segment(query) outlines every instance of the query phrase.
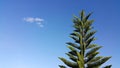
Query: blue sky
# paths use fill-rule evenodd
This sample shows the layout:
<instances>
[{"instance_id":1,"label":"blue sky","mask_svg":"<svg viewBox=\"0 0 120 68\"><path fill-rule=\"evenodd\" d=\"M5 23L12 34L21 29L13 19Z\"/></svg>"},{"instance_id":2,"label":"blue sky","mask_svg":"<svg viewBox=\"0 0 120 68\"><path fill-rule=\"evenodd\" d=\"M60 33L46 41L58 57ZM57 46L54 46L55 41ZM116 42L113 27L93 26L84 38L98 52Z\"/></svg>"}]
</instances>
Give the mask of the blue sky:
<instances>
[{"instance_id":1,"label":"blue sky","mask_svg":"<svg viewBox=\"0 0 120 68\"><path fill-rule=\"evenodd\" d=\"M119 65L120 57L119 53L120 43L119 44L120 36L120 29L119 25L120 25L119 21L120 15L120 10L119 5L120 7L120 1L118 0L0 0L0 68L58 68L59 63L60 64L64 64L57 58L60 57L68 57L64 54L69 51L65 43L70 41L74 41L70 39L69 36L73 29L72 26L73 25L72 20L74 14L79 16L79 12L83 9L88 13L90 12L94 12L90 19L94 19L95 21L93 25L96 31L98 32L94 35L98 38L95 42L95 43L103 46L105 46L98 51L100 51L100 55L107 56L112 56L112 58L105 64L111 64L114 66L111 68L116 68L120 67Z\"/></svg>"}]
</instances>

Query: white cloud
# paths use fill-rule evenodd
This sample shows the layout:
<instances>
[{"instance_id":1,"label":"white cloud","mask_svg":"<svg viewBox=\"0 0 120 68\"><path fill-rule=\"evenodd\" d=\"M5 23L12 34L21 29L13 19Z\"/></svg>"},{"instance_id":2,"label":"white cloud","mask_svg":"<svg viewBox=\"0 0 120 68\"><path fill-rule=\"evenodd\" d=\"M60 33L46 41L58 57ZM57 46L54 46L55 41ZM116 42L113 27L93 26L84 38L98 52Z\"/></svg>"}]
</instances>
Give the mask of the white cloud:
<instances>
[{"instance_id":1,"label":"white cloud","mask_svg":"<svg viewBox=\"0 0 120 68\"><path fill-rule=\"evenodd\" d=\"M35 18L33 19L37 22L43 22L44 20L40 18Z\"/></svg>"},{"instance_id":2,"label":"white cloud","mask_svg":"<svg viewBox=\"0 0 120 68\"><path fill-rule=\"evenodd\" d=\"M37 17L36 18L32 17L26 17L22 19L25 20L23 21L30 23L34 23L40 26L41 27L43 27L43 21L45 20Z\"/></svg>"}]
</instances>

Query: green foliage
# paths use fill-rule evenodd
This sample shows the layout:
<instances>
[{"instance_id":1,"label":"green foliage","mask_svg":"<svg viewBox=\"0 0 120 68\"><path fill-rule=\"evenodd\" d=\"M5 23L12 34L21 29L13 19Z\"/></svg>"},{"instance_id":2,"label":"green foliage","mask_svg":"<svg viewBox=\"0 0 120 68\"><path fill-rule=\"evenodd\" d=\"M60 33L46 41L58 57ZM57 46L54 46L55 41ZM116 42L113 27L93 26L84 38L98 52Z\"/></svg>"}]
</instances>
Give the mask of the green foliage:
<instances>
[{"instance_id":1,"label":"green foliage","mask_svg":"<svg viewBox=\"0 0 120 68\"><path fill-rule=\"evenodd\" d=\"M73 33L70 34L70 37L75 41L74 43L70 42L66 43L68 44L68 48L71 50L67 53L65 54L68 55L70 60L72 61L70 61L64 58L60 57L59 58L60 60L64 62L66 66L60 65L58 66L61 68L68 68L66 67L75 68L100 68L103 63L104 63L112 57L110 57L96 56L99 54L98 50L103 46L99 46L96 44L91 43L95 40L94 34L96 33L95 29L94 31L92 25L94 21L95 20L88 20L92 13L90 13L87 15L86 16L84 11L83 10L80 14L80 17L74 16L73 23L74 23L73 27L75 28L73 32ZM111 65L107 65L109 66L105 66L104 68L111 68Z\"/></svg>"}]
</instances>

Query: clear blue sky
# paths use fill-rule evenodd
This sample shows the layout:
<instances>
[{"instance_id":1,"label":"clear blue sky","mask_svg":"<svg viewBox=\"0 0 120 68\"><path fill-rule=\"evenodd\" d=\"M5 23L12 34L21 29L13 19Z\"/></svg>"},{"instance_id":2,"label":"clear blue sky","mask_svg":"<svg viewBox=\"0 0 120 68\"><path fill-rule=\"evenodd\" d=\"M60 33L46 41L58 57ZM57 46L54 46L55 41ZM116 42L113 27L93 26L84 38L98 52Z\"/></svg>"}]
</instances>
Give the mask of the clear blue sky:
<instances>
[{"instance_id":1,"label":"clear blue sky","mask_svg":"<svg viewBox=\"0 0 120 68\"><path fill-rule=\"evenodd\" d=\"M118 0L0 0L0 68L58 68L59 63L60 64L64 64L57 58L60 57L68 57L64 54L69 51L65 43L73 40L69 39L69 35L72 31L73 30L72 26L73 24L72 22L73 14L78 15L79 15L79 13L83 8L87 13L90 12L94 12L92 16L91 15L91 19L94 19L95 21L93 25L96 31L97 30L98 31L95 36L97 37L97 39L95 43L104 46L104 47L99 50L101 54L99 55L108 56L112 56L112 58L105 64L111 64L114 66L111 68L118 68L120 67L119 63L120 59L119 51L120 53L120 29L120 1Z\"/></svg>"}]
</instances>

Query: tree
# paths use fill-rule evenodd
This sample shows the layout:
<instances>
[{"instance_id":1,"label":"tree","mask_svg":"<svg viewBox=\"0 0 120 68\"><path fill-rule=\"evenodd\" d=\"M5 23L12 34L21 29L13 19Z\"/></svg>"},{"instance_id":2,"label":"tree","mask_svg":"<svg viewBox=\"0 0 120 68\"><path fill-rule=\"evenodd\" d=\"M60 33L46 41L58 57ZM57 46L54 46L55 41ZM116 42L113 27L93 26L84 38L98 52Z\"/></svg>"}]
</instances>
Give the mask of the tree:
<instances>
[{"instance_id":1,"label":"tree","mask_svg":"<svg viewBox=\"0 0 120 68\"><path fill-rule=\"evenodd\" d=\"M97 51L103 46L96 45L98 44L93 44L93 41L96 40L94 35L96 32L96 30L93 30L92 23L95 21L93 20L88 20L92 13L90 13L87 15L84 14L86 13L82 10L79 17L75 16L74 15L73 23L74 23L73 27L75 28L73 32L73 33L70 34L70 37L75 41L74 43L70 42L66 43L68 44L68 48L71 50L67 53L65 54L69 56L70 61L64 58L60 57L58 58L65 63L63 64L66 64L66 66L62 65L59 65L60 68L68 68L66 67L75 68L100 68L102 65L104 63L112 57L110 56L106 57L100 56L98 56L99 52ZM107 65L109 66L102 67L105 68L111 68L111 65Z\"/></svg>"}]
</instances>

